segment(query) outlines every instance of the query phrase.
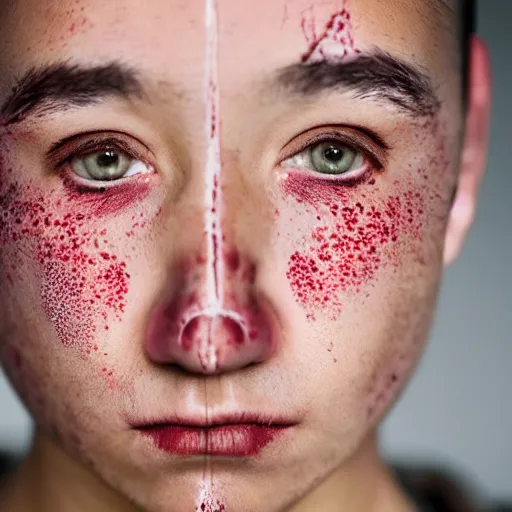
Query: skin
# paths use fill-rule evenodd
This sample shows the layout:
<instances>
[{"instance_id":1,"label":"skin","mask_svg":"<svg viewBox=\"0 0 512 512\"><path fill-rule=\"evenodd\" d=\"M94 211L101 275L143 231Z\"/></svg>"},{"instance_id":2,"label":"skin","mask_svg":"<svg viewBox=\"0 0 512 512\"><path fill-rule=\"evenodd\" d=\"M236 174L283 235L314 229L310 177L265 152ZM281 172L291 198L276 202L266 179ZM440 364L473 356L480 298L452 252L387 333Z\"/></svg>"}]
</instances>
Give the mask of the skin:
<instances>
[{"instance_id":1,"label":"skin","mask_svg":"<svg viewBox=\"0 0 512 512\"><path fill-rule=\"evenodd\" d=\"M184 297L194 297L201 308L208 305L213 265L205 232L206 194L208 100L204 90L206 36L203 2L105 2L93 0L71 3L26 0L2 5L0 99L7 97L14 79L32 65L71 58L85 63L120 58L143 70L149 101L110 99L93 107L51 113L1 130L0 196L16 185L7 210L8 235L0 241L0 351L3 368L38 424L34 445L23 466L3 492L2 499L12 511L108 510L189 511L204 503L206 510L316 510L405 511L411 508L378 456L376 428L409 379L423 349L432 319L442 268L456 257L474 215L477 194L485 166L490 96L488 57L482 44L475 40L472 52L473 68L465 133L453 36L422 2L354 0L349 5L358 50L375 45L427 69L442 105L434 116L411 116L376 101L338 92L306 102L267 91L261 80L278 68L298 61L309 47L300 24L310 4L302 1L220 1L218 79L220 186L217 201L222 248L217 264L221 283L217 302L256 326L263 345L271 332L273 341L260 351L226 349L226 358L212 376L200 363L197 353L179 350L171 326L159 336L167 341L154 348L147 334L165 308L177 307L175 323L189 310ZM289 417L298 424L252 459L185 458L167 455L130 427L131 423L175 414L209 417L229 410ZM131 145L149 145L148 159L154 171L130 178L121 207L110 209L96 200L68 193L61 176L70 169L43 164L43 156L54 141L89 132L123 132ZM366 141L360 127L377 132L388 146L382 171L373 169L354 186L338 185L312 170L282 164L298 140L333 125ZM314 16L320 32L340 4L326 0L315 5ZM79 247L69 255L57 255L60 235L70 238L68 219ZM329 237L351 232L351 225L363 230L365 242L341 241L334 248ZM229 328L221 324L212 344L221 351L229 341ZM264 37L251 36L257 26L266 26ZM89 292L71 294L81 281ZM328 290L328 300L317 291L320 284ZM368 259L350 264L350 254ZM52 249L46 254L39 249L45 242ZM371 224L363 214L374 211ZM311 259L318 270L311 276Z\"/></svg>"}]
</instances>

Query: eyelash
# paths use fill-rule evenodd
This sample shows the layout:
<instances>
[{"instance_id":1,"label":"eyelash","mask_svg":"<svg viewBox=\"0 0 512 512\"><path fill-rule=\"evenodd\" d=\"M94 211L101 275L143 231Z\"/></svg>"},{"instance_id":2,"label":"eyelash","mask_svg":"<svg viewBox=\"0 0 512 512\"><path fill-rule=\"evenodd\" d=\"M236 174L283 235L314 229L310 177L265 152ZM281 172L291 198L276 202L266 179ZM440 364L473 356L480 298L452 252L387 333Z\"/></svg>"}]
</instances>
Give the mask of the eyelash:
<instances>
[{"instance_id":1,"label":"eyelash","mask_svg":"<svg viewBox=\"0 0 512 512\"><path fill-rule=\"evenodd\" d=\"M345 128L346 132L342 133L336 130L327 130L320 131L317 135L310 137L304 142L293 148L285 157L280 159L279 166L285 161L312 149L317 145L328 142L333 142L344 145L362 154L364 159L370 161L370 165L365 165L365 170L356 176L332 175L326 174L322 175L322 179L340 182L355 182L360 181L372 170L380 171L385 167L387 152L390 148L375 134L362 129L367 135L364 137L373 139L376 141L371 143L363 138L362 134L356 133L360 130L353 128ZM296 169L306 173L313 173L317 176L322 173L300 168ZM301 136L299 135L295 140Z\"/></svg>"},{"instance_id":2,"label":"eyelash","mask_svg":"<svg viewBox=\"0 0 512 512\"><path fill-rule=\"evenodd\" d=\"M388 146L375 134L362 129L352 128L344 128L343 134L337 129L319 129L317 134L296 145L292 144L293 151L288 151L285 157L280 158L278 165L289 159L313 148L321 143L334 142L347 146L362 154L364 159L370 161L370 165L365 165L366 169L357 176L332 175L324 174L322 179L343 182L358 182L373 170L381 171L385 166ZM63 150L70 138L65 139L55 144L49 152L49 159L56 161L55 166L59 169L70 165L73 160L86 157L96 152L109 151L122 152L131 159L140 161L146 165L153 167L147 156L149 149L144 152L136 149L133 143L126 142L118 135L105 136L90 134L90 138L84 142L71 142L72 148ZM103 191L108 188L114 188L132 177L122 178L106 182L102 181L86 180L72 171L68 171L67 181L73 181L76 186L87 189L92 192ZM304 169L296 169L304 172L321 174L315 171ZM293 140L300 139L301 134ZM304 133L310 133L314 128ZM360 131L367 134L363 136ZM369 142L370 137L374 142ZM58 156L62 152L64 156Z\"/></svg>"},{"instance_id":3,"label":"eyelash","mask_svg":"<svg viewBox=\"0 0 512 512\"><path fill-rule=\"evenodd\" d=\"M133 160L138 160L151 167L155 167L149 161L147 154L149 149L145 152L137 150L134 143L125 142L119 135L101 136L90 135L89 140L74 142L70 142L71 148L68 147L69 138L63 140L56 143L48 153L48 158L58 170L67 169L65 177L66 182L87 191L94 192L102 192L120 185L130 178L121 178L109 181L89 180L82 178L68 168L74 160L87 157L94 153L108 151L112 151L122 153ZM83 135L82 139L87 135Z\"/></svg>"}]
</instances>

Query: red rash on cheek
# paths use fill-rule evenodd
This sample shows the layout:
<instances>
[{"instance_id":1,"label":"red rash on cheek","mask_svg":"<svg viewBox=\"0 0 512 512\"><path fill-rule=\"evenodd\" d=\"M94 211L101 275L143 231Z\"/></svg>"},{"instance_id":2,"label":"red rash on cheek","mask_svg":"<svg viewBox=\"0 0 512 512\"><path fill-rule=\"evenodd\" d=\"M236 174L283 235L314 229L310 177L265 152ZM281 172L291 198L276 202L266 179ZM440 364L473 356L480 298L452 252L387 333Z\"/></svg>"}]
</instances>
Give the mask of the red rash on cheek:
<instances>
[{"instance_id":1,"label":"red rash on cheek","mask_svg":"<svg viewBox=\"0 0 512 512\"><path fill-rule=\"evenodd\" d=\"M338 316L342 306L341 294L359 293L364 286L371 283L379 269L397 261L397 245L408 238L421 239L423 206L423 196L412 187L398 194L389 196L376 202L367 200L369 195L373 195L376 185L375 178L352 186L334 184L325 180L289 174L283 189L299 203L308 203L316 209L318 225L311 231L311 237L304 250L296 250L289 259L287 277L297 301L307 310L329 309L332 317Z\"/></svg>"},{"instance_id":2,"label":"red rash on cheek","mask_svg":"<svg viewBox=\"0 0 512 512\"><path fill-rule=\"evenodd\" d=\"M115 214L125 209L129 206L143 201L149 193L151 188L150 181L144 176L136 180L132 179L130 183L126 183L109 188L101 188L94 191L81 187L74 183L69 179L65 179L64 183L66 187L68 201L79 202L81 208L86 210L88 214L96 218Z\"/></svg>"},{"instance_id":3,"label":"red rash on cheek","mask_svg":"<svg viewBox=\"0 0 512 512\"><path fill-rule=\"evenodd\" d=\"M130 276L126 270L126 263L109 249L106 229L90 229L90 225L101 216L117 212L134 201L142 199L149 192L146 184L134 184L110 189L102 193L87 192L69 188L64 199L52 199L29 186L22 186L15 182L7 186L5 181L0 189L0 256L3 247L17 243L17 250L22 257L37 262L43 309L54 326L61 342L66 346L77 346L82 352L89 354L99 349L94 340L97 329L109 330L108 318L112 316L119 321L126 305L126 298L129 288ZM7 270L8 279L12 282L16 279L24 279L18 261L9 262L5 261L1 263ZM2 185L1 176L7 176L0 168L0 186Z\"/></svg>"}]
</instances>

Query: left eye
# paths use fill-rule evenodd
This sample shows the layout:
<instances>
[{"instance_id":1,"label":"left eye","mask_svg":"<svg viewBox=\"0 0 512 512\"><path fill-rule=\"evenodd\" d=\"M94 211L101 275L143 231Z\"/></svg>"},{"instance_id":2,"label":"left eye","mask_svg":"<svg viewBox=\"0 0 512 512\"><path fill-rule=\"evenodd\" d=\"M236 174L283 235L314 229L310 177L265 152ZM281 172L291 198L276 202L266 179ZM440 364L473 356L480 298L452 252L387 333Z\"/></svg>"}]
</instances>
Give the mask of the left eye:
<instances>
[{"instance_id":1,"label":"left eye","mask_svg":"<svg viewBox=\"0 0 512 512\"><path fill-rule=\"evenodd\" d=\"M338 175L345 174L360 169L364 163L364 158L362 153L347 145L337 141L325 141L314 144L305 150L282 162L283 167L306 168L324 174Z\"/></svg>"},{"instance_id":2,"label":"left eye","mask_svg":"<svg viewBox=\"0 0 512 512\"><path fill-rule=\"evenodd\" d=\"M91 153L83 157L75 157L70 163L72 169L76 174L85 179L101 181L112 181L138 174L151 172L150 168L145 164L139 160L133 158L127 154L121 151L113 149L109 149Z\"/></svg>"}]
</instances>

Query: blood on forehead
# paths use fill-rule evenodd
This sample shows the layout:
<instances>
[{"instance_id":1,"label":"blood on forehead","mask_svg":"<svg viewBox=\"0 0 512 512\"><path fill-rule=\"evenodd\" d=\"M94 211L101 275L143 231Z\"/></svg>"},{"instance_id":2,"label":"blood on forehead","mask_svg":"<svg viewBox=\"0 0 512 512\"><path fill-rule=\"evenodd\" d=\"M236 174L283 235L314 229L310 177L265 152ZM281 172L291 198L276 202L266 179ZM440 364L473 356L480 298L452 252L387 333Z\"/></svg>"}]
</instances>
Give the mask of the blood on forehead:
<instances>
[{"instance_id":1,"label":"blood on forehead","mask_svg":"<svg viewBox=\"0 0 512 512\"><path fill-rule=\"evenodd\" d=\"M311 63L326 60L332 60L337 61L342 60L356 56L360 51L356 48L353 27L350 13L347 7L347 0L344 0L341 7L332 16L320 33L317 33L317 25L312 7L303 17L301 26L309 48L301 57L302 63Z\"/></svg>"}]
</instances>

